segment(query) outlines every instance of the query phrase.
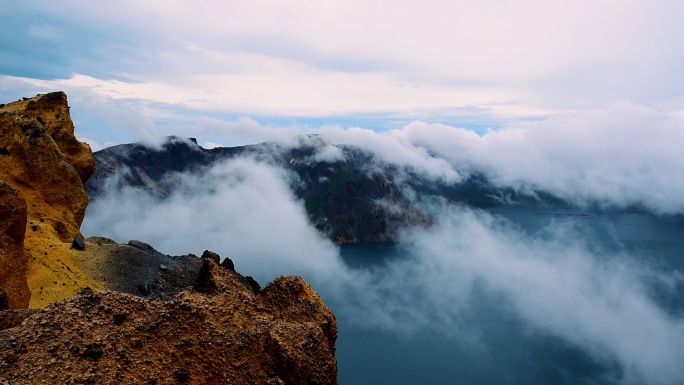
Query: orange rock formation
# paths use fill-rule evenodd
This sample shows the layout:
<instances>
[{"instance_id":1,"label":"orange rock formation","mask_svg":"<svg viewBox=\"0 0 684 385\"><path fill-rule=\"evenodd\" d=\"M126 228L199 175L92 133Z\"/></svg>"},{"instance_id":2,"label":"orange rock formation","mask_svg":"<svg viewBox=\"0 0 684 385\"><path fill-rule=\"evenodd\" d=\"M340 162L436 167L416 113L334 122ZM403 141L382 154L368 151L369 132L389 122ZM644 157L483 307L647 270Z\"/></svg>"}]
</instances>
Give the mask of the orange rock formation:
<instances>
[{"instance_id":1,"label":"orange rock formation","mask_svg":"<svg viewBox=\"0 0 684 385\"><path fill-rule=\"evenodd\" d=\"M25 201L18 191L0 180L0 305L0 309L6 308L15 309L29 307L30 293L26 278L27 270L27 262L24 250L24 235L26 227L27 210Z\"/></svg>"},{"instance_id":2,"label":"orange rock formation","mask_svg":"<svg viewBox=\"0 0 684 385\"><path fill-rule=\"evenodd\" d=\"M169 301L153 301L122 293L108 291L96 292L86 290L77 296L51 305L28 318L21 325L0 331L0 379L16 384L52 383L57 384L80 383L113 384L245 384L336 385L335 343L337 328L335 317L311 287L299 277L278 277L255 295L233 272L206 258L194 291L186 291Z\"/></svg>"},{"instance_id":3,"label":"orange rock formation","mask_svg":"<svg viewBox=\"0 0 684 385\"><path fill-rule=\"evenodd\" d=\"M101 288L99 284L82 273L71 261L71 244L75 236L81 233L79 229L84 216L88 200L82 183L92 174L94 165L92 154L88 145L80 142L75 138L66 95L60 91L29 98L0 107L0 180L16 189L25 201L27 210L24 245L26 265L16 270L18 275L26 271L26 278L31 289L30 307L42 307L55 300L72 296L83 286ZM12 306L25 306L27 296L14 286L5 290ZM23 258L15 254L4 256L0 264L16 264ZM0 247L6 250L9 243L2 241ZM0 277L0 284L6 282Z\"/></svg>"}]
</instances>

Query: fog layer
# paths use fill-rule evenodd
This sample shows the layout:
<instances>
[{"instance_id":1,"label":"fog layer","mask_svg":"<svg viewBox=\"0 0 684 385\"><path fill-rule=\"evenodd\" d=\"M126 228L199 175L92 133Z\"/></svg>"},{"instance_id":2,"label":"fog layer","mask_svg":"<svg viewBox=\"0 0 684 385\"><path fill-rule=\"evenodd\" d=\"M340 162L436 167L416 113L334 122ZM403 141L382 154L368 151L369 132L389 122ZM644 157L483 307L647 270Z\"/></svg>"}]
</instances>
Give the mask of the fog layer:
<instances>
[{"instance_id":1,"label":"fog layer","mask_svg":"<svg viewBox=\"0 0 684 385\"><path fill-rule=\"evenodd\" d=\"M159 201L142 191L129 188L100 197L89 208L83 227L85 235L105 235L122 242L136 238L151 243L162 252L174 254L200 253L207 248L234 259L238 271L254 276L263 283L280 274L301 274L336 307L337 316L359 321L360 326L413 334L430 327L459 343L477 343L479 330L471 312L479 290L501 298L500 305L511 311L528 325L530 332L556 336L581 349L597 362L618 367L614 380L629 383L671 384L684 381L684 321L662 306L653 293L655 287L674 290L681 282L679 274L656 269L617 248L608 249L578 222L571 220L554 222L532 235L498 216L441 202L434 202L424 207L436 215L436 223L431 229L406 232L401 243L407 252L404 258L363 269L352 269L341 261L337 247L316 232L309 223L302 203L294 198L288 187L296 177L274 167L252 159L236 159L219 164L203 175L175 175L179 187L167 199ZM334 149L328 149L320 156L334 158L338 155Z\"/></svg>"}]
</instances>

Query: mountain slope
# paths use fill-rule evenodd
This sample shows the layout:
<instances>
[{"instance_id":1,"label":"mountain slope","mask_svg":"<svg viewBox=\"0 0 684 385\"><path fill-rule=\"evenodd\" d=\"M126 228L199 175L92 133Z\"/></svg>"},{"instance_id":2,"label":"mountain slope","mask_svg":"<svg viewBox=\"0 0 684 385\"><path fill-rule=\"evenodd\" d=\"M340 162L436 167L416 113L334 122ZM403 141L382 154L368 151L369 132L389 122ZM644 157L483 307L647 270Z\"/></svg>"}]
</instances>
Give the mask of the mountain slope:
<instances>
[{"instance_id":1,"label":"mountain slope","mask_svg":"<svg viewBox=\"0 0 684 385\"><path fill-rule=\"evenodd\" d=\"M204 149L194 141L175 137L167 137L159 148L152 148L140 143L117 145L95 153L95 174L86 184L86 190L93 202L112 191L128 188L139 188L163 200L178 188L182 174L201 174L222 163L241 157L249 157L287 171L289 176L288 183L294 196L302 201L311 222L320 232L339 243L396 241L402 228L431 226L433 222L432 214L420 207L423 200L437 198L475 207L489 207L503 204L506 200L531 201L538 199L509 189L493 188L484 177L473 174L454 184L429 177L414 169L386 162L372 152L348 145L335 145L317 136L300 136L296 144L263 143L254 145L224 148Z\"/></svg>"}]
</instances>

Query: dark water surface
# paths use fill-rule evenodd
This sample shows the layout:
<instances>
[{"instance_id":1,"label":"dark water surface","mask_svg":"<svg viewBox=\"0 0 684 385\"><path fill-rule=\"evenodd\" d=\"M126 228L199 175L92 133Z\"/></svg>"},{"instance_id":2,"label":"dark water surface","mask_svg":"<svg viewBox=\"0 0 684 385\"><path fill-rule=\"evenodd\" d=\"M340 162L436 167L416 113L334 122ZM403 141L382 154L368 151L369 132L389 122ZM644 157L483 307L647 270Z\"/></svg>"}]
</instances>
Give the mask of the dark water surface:
<instances>
[{"instance_id":1,"label":"dark water surface","mask_svg":"<svg viewBox=\"0 0 684 385\"><path fill-rule=\"evenodd\" d=\"M525 324L506 304L503 299L485 290L476 290L474 296L477 300L466 320L476 326L477 338L472 341L450 337L445 333L427 328L409 333L399 333L375 327L363 327L363 314L354 314L360 319L351 319L343 313L338 314L339 332L337 354L339 365L339 381L341 385L429 384L610 384L620 377L620 369L614 362L602 362L560 338L533 329ZM675 270L684 272L684 217L662 217L641 213L594 213L580 210L550 211L533 210L525 208L492 209L493 214L507 219L524 232L535 234L554 222L570 220L585 231L588 237L599 241L606 249L622 251L631 258L640 258L665 272ZM341 256L350 267L357 269L387 265L406 257L406 249L397 244L357 244L341 246ZM671 296L662 300L661 305L680 315L684 304ZM329 302L334 312L337 305L334 300Z\"/></svg>"}]
</instances>

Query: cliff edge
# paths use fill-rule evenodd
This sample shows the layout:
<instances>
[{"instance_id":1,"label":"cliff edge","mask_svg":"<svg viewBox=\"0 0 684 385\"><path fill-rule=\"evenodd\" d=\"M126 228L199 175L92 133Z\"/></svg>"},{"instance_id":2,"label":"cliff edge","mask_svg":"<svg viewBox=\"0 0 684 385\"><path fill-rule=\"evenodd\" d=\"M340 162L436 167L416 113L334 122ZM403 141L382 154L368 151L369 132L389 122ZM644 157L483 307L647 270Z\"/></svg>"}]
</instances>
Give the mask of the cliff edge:
<instances>
[{"instance_id":1,"label":"cliff edge","mask_svg":"<svg viewBox=\"0 0 684 385\"><path fill-rule=\"evenodd\" d=\"M335 317L311 287L300 277L279 277L255 294L231 271L220 266L210 259L205 259L194 290L185 291L168 301L154 301L119 292L83 290L77 296L51 305L28 318L20 325L0 332L0 379L16 384L56 383L141 384L276 384L328 385L336 384L335 342L337 330Z\"/></svg>"}]
</instances>

